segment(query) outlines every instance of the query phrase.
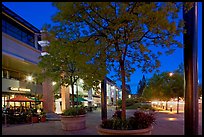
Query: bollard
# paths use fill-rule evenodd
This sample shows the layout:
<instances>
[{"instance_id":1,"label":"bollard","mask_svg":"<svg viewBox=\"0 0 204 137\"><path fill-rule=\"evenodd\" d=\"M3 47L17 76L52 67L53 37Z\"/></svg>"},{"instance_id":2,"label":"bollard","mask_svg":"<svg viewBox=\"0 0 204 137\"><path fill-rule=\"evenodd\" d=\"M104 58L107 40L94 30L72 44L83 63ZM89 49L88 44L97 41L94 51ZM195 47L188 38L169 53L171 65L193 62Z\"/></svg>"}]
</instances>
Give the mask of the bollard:
<instances>
[{"instance_id":1,"label":"bollard","mask_svg":"<svg viewBox=\"0 0 204 137\"><path fill-rule=\"evenodd\" d=\"M172 106L170 109L171 113L172 111Z\"/></svg>"}]
</instances>

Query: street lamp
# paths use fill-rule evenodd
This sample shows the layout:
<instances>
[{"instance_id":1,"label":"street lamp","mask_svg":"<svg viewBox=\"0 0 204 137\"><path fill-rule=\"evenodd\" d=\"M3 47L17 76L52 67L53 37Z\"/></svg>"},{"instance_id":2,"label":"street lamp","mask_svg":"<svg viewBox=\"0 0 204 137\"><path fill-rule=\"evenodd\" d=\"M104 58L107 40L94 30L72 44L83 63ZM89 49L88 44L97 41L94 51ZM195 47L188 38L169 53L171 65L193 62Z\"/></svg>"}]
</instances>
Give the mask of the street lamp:
<instances>
[{"instance_id":1,"label":"street lamp","mask_svg":"<svg viewBox=\"0 0 204 137\"><path fill-rule=\"evenodd\" d=\"M173 74L171 71L169 74L170 77L174 75Z\"/></svg>"},{"instance_id":2,"label":"street lamp","mask_svg":"<svg viewBox=\"0 0 204 137\"><path fill-rule=\"evenodd\" d=\"M37 85L36 80L34 81L35 87L35 92L34 90L35 94L35 110L36 108L36 95ZM26 79L31 82L33 81L33 77L31 76L27 76Z\"/></svg>"}]
</instances>

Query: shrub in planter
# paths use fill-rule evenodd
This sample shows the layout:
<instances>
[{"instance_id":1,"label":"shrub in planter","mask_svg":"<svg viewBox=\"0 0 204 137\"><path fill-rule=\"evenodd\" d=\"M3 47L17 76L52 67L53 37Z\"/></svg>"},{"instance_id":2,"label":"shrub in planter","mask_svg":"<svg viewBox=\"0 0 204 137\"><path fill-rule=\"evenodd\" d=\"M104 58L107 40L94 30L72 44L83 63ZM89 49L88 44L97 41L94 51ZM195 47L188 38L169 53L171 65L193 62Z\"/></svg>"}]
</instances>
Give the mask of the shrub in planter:
<instances>
[{"instance_id":1,"label":"shrub in planter","mask_svg":"<svg viewBox=\"0 0 204 137\"><path fill-rule=\"evenodd\" d=\"M67 116L73 116L82 115L86 114L85 108L83 107L72 107L68 109L67 109L62 112L62 115Z\"/></svg>"},{"instance_id":2,"label":"shrub in planter","mask_svg":"<svg viewBox=\"0 0 204 137\"><path fill-rule=\"evenodd\" d=\"M112 118L107 120L102 121L101 127L103 128L112 129L122 129L129 130L142 129L150 127L151 125L155 123L155 113L150 111L145 111L147 112L141 111L135 111L133 115L125 120L122 120L121 117L121 111L116 111Z\"/></svg>"},{"instance_id":3,"label":"shrub in planter","mask_svg":"<svg viewBox=\"0 0 204 137\"><path fill-rule=\"evenodd\" d=\"M40 113L40 122L46 122L46 112L42 111Z\"/></svg>"},{"instance_id":4,"label":"shrub in planter","mask_svg":"<svg viewBox=\"0 0 204 137\"><path fill-rule=\"evenodd\" d=\"M86 123L85 116L86 112L84 107L79 107L77 108L71 108L64 110L61 116L62 129L65 130L77 130L84 129L86 127Z\"/></svg>"}]
</instances>

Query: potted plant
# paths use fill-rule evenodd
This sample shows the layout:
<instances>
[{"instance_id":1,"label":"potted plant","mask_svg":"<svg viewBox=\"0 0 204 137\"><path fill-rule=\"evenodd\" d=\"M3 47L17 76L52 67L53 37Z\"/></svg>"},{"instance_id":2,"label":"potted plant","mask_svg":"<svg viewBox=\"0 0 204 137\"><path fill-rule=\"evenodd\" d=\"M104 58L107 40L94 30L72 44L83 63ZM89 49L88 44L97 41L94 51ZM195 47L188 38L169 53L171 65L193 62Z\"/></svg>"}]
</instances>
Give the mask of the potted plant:
<instances>
[{"instance_id":1,"label":"potted plant","mask_svg":"<svg viewBox=\"0 0 204 137\"><path fill-rule=\"evenodd\" d=\"M37 109L33 109L31 108L29 113L32 115L30 115L31 117L31 122L34 123L38 123L39 121L39 115L37 113Z\"/></svg>"},{"instance_id":2,"label":"potted plant","mask_svg":"<svg viewBox=\"0 0 204 137\"><path fill-rule=\"evenodd\" d=\"M45 111L41 111L40 114L40 122L46 122L46 112Z\"/></svg>"},{"instance_id":3,"label":"potted plant","mask_svg":"<svg viewBox=\"0 0 204 137\"><path fill-rule=\"evenodd\" d=\"M121 111L116 111L112 118L102 121L102 125L101 123L97 128L98 132L98 134L103 135L151 135L151 132L153 128L153 124L155 123L155 113L152 111L138 111L138 110L134 112L133 116L130 117L125 120L122 120L121 115Z\"/></svg>"},{"instance_id":4,"label":"potted plant","mask_svg":"<svg viewBox=\"0 0 204 137\"><path fill-rule=\"evenodd\" d=\"M85 116L86 112L84 107L80 106L82 107L72 107L63 111L61 117L61 122L63 131L64 130L78 130L86 128L86 123Z\"/></svg>"}]
</instances>

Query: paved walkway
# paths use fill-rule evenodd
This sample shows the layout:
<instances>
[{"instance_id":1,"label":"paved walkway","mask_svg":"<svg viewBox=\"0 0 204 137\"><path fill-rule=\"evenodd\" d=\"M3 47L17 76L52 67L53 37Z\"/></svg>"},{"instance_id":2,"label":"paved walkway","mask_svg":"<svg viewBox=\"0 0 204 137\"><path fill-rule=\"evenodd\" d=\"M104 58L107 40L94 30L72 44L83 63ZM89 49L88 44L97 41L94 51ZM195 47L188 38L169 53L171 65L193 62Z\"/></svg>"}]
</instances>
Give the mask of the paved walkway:
<instances>
[{"instance_id":1,"label":"paved walkway","mask_svg":"<svg viewBox=\"0 0 204 137\"><path fill-rule=\"evenodd\" d=\"M74 131L66 131L62 130L60 121L59 120L59 116L54 114L49 114L48 119L49 120L43 123L26 124L14 125L10 125L6 126L2 125L2 135L98 135L97 133L96 126L100 124L101 122L101 113L100 109L96 110L92 111L94 112L88 112L86 115L86 129L82 130ZM183 113L178 114L172 113L168 113L164 111L163 112L159 112L155 115L157 116L156 123L152 132L153 135L184 135L184 131L183 130L184 128ZM108 109L108 118L110 118L114 112L114 109L109 108L111 109ZM199 123L199 134L202 135L202 122L200 122ZM135 111L131 110L127 110L127 116L132 114ZM202 121L202 114L201 116L201 121Z\"/></svg>"}]
</instances>

